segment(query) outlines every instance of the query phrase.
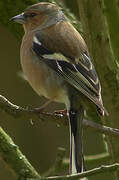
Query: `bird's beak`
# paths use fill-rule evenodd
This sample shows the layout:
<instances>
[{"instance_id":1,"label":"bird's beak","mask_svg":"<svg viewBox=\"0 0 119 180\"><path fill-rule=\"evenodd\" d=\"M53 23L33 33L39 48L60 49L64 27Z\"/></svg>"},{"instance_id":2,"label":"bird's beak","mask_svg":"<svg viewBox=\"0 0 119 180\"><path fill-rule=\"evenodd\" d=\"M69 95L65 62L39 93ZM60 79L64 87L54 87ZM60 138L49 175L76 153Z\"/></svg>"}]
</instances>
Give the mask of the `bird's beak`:
<instances>
[{"instance_id":1,"label":"bird's beak","mask_svg":"<svg viewBox=\"0 0 119 180\"><path fill-rule=\"evenodd\" d=\"M18 15L11 18L10 20L12 20L16 22L21 24L25 24L26 22L26 16L25 18L24 13L22 13Z\"/></svg>"}]
</instances>

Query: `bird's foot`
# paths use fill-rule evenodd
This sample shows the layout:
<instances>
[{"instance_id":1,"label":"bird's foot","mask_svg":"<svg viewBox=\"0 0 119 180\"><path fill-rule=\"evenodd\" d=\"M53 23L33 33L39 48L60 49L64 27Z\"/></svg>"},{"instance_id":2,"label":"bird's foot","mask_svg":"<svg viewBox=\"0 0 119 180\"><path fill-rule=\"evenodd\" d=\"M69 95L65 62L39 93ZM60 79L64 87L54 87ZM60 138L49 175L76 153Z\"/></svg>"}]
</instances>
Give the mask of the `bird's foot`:
<instances>
[{"instance_id":1,"label":"bird's foot","mask_svg":"<svg viewBox=\"0 0 119 180\"><path fill-rule=\"evenodd\" d=\"M60 110L54 111L54 114L66 116L68 116L68 112L67 109L62 109L64 110Z\"/></svg>"}]
</instances>

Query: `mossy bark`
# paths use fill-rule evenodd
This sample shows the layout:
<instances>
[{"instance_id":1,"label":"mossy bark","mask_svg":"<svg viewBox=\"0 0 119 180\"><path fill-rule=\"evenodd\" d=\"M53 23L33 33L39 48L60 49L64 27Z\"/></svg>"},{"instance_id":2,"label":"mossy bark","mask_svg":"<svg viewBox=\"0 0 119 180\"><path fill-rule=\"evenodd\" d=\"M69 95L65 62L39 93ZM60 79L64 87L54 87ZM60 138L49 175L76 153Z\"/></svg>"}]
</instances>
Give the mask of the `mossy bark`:
<instances>
[{"instance_id":1,"label":"mossy bark","mask_svg":"<svg viewBox=\"0 0 119 180\"><path fill-rule=\"evenodd\" d=\"M119 89L118 74L118 70L117 63L115 57L116 56L115 51L112 49L112 41L109 40L113 38L111 37L110 39L108 27L109 17L108 18L108 22L104 15L104 8L103 10L104 5L102 1L98 1L96 0L92 1L82 0L78 0L80 16L83 27L84 32L84 36L88 45L90 53L91 56L94 61L95 66L99 76L102 86L102 92L105 106L109 113L109 117L102 119L104 124L117 128L119 128L119 119L118 121L119 113ZM113 163L114 162L119 162L119 144L117 140L116 140L112 137L108 137L107 139L106 137L108 144L108 149L111 155ZM117 43L115 41L119 41L115 39L113 43L116 46ZM109 31L114 33L114 27L112 31L112 29ZM115 18L119 19L115 14ZM110 3L109 1L106 3Z\"/></svg>"},{"instance_id":2,"label":"mossy bark","mask_svg":"<svg viewBox=\"0 0 119 180\"><path fill-rule=\"evenodd\" d=\"M9 166L14 173L17 178L21 179L34 178L39 178L40 180L40 176L28 161L26 158L21 152L18 147L19 146L16 146L10 137L6 134L2 128L0 128L0 154L2 157L2 158Z\"/></svg>"},{"instance_id":3,"label":"mossy bark","mask_svg":"<svg viewBox=\"0 0 119 180\"><path fill-rule=\"evenodd\" d=\"M106 18L108 27L109 29L109 31L111 43L112 48L114 52L115 57L117 61L118 62L115 62L119 64L119 34L118 36L119 32L119 4L117 0L110 1L106 0L104 0L104 1L102 5L103 12Z\"/></svg>"}]
</instances>

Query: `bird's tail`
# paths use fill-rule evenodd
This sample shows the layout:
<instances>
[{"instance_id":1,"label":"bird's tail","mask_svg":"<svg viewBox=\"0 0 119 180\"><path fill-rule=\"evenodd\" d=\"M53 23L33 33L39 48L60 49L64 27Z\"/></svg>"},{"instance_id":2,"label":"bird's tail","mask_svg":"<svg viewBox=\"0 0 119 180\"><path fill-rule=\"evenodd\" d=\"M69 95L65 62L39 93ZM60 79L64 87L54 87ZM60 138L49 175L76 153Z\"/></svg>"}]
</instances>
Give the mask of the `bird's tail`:
<instances>
[{"instance_id":1,"label":"bird's tail","mask_svg":"<svg viewBox=\"0 0 119 180\"><path fill-rule=\"evenodd\" d=\"M70 108L69 113L70 132L70 173L73 174L85 171L84 158L83 153L82 136L82 123L84 115L84 110L82 106L81 105L78 111L76 111L72 108Z\"/></svg>"}]
</instances>

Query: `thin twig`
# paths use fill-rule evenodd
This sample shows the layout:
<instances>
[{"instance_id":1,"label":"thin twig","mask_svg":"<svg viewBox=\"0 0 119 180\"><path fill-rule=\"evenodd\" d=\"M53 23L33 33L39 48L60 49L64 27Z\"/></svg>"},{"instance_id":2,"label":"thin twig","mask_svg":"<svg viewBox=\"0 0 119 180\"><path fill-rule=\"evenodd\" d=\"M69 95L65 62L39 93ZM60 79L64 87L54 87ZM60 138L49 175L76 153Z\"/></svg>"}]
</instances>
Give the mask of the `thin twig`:
<instances>
[{"instance_id":1,"label":"thin twig","mask_svg":"<svg viewBox=\"0 0 119 180\"><path fill-rule=\"evenodd\" d=\"M41 180L61 180L59 179L64 180L76 180L80 178L87 177L97 174L102 173L109 172L109 173L113 171L115 171L119 169L119 164L117 163L114 164L105 166L100 166L102 167L95 168L91 170L86 171L82 173L80 173L73 175L59 176L45 178L41 178Z\"/></svg>"},{"instance_id":2,"label":"thin twig","mask_svg":"<svg viewBox=\"0 0 119 180\"><path fill-rule=\"evenodd\" d=\"M85 127L89 127L98 132L108 135L112 136L119 137L119 129L113 128L106 126L96 123L93 121L91 121L84 119L83 122L85 126Z\"/></svg>"},{"instance_id":3,"label":"thin twig","mask_svg":"<svg viewBox=\"0 0 119 180\"><path fill-rule=\"evenodd\" d=\"M20 118L22 117L26 118L26 117L31 119L32 118L36 119L40 119L44 121L54 122L55 123L61 125L68 125L67 117L60 114L60 115L53 113L48 113L44 112L40 113L34 111L34 109L26 108L21 107L14 104L7 100L4 96L0 95L0 109L6 112L10 115L16 118ZM104 133L104 134L116 137L119 137L119 129L117 129L101 125L102 124L98 124L93 121L91 121L84 119L83 122L84 127L89 128L100 133Z\"/></svg>"},{"instance_id":4,"label":"thin twig","mask_svg":"<svg viewBox=\"0 0 119 180\"><path fill-rule=\"evenodd\" d=\"M110 165L103 166L105 165L100 166L100 167L89 170L82 173L80 173L72 175L59 176L47 177L42 177L41 180L78 180L80 178L87 177L102 173L106 173L106 172L110 173L114 171L117 171L119 168L119 164L117 163ZM35 179L29 178L26 180L39 180L39 178Z\"/></svg>"}]
</instances>

